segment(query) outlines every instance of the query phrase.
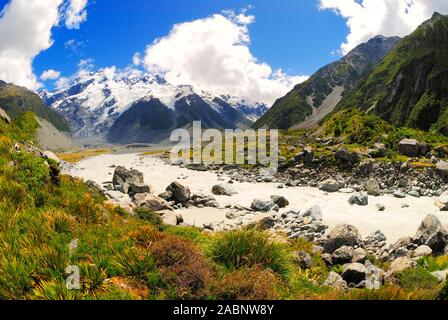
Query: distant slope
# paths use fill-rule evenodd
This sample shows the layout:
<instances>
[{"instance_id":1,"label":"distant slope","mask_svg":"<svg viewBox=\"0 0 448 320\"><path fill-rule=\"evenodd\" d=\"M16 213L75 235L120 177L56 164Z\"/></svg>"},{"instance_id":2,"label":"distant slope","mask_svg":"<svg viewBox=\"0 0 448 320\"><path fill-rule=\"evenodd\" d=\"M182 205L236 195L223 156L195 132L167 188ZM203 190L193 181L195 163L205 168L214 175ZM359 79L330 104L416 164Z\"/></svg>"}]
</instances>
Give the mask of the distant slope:
<instances>
[{"instance_id":1,"label":"distant slope","mask_svg":"<svg viewBox=\"0 0 448 320\"><path fill-rule=\"evenodd\" d=\"M40 118L44 119L51 123L57 129L64 132L70 132L68 124L62 116L52 109L45 106L39 96L28 89L4 82L0 80L0 107L3 109L14 119L16 118L25 112L30 111Z\"/></svg>"},{"instance_id":2,"label":"distant slope","mask_svg":"<svg viewBox=\"0 0 448 320\"><path fill-rule=\"evenodd\" d=\"M327 114L332 111L342 96L346 92L354 87L356 83L394 47L399 41L398 37L389 38L378 36L365 43L358 46L340 60L332 63L322 68L302 84L297 85L294 89L285 96L277 100L273 106L254 124L255 128L263 127L285 129L304 126L309 127L315 125Z\"/></svg>"},{"instance_id":3,"label":"distant slope","mask_svg":"<svg viewBox=\"0 0 448 320\"><path fill-rule=\"evenodd\" d=\"M448 17L435 13L431 19L425 22L413 33L402 40L391 53L387 55L381 63L375 67L369 75L348 95L344 97L337 107L338 110L353 107L377 113L384 119L397 126L405 126L427 130L434 130L448 136Z\"/></svg>"},{"instance_id":4,"label":"distant slope","mask_svg":"<svg viewBox=\"0 0 448 320\"><path fill-rule=\"evenodd\" d=\"M61 152L62 151L69 151L81 148L76 142L75 143L68 133L64 133L59 130L51 123L44 119L36 117L37 122L39 126L38 126L36 134L36 138L39 145L43 149Z\"/></svg>"}]
</instances>

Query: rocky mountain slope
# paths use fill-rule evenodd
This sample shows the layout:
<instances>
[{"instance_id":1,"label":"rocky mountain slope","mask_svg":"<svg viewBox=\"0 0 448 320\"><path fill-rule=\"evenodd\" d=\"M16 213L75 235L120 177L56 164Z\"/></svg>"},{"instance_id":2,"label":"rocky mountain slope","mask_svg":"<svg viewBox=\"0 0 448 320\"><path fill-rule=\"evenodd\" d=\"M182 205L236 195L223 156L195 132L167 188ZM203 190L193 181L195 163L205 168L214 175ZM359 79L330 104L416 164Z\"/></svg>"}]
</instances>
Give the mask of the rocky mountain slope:
<instances>
[{"instance_id":1,"label":"rocky mountain slope","mask_svg":"<svg viewBox=\"0 0 448 320\"><path fill-rule=\"evenodd\" d=\"M67 122L63 117L53 110L45 106L39 96L28 89L11 84L0 80L0 107L6 111L11 118L15 119L25 112L31 111L38 117L47 121L60 131L68 133L70 130Z\"/></svg>"},{"instance_id":2,"label":"rocky mountain slope","mask_svg":"<svg viewBox=\"0 0 448 320\"><path fill-rule=\"evenodd\" d=\"M385 38L387 37L377 36L366 43L359 45L340 60L332 63L322 68L302 84L297 85L294 89L285 96L277 100L269 111L254 124L256 128L264 127L286 129L293 127L311 127L315 125L327 114L333 110L342 97L348 90L352 89L361 78L388 53L393 49L400 39L397 37Z\"/></svg>"},{"instance_id":3,"label":"rocky mountain slope","mask_svg":"<svg viewBox=\"0 0 448 320\"><path fill-rule=\"evenodd\" d=\"M158 75L138 76L128 76L118 73L113 69L103 69L79 78L67 89L51 93L42 91L41 95L46 104L66 117L70 123L76 137L82 138L105 134L110 142L137 141L150 139L175 128L181 127L195 120L202 120L203 127L224 128L247 128L262 114L267 110L267 106L261 103L251 102L236 97L215 95L195 89L188 85L178 86L171 85Z\"/></svg>"},{"instance_id":4,"label":"rocky mountain slope","mask_svg":"<svg viewBox=\"0 0 448 320\"><path fill-rule=\"evenodd\" d=\"M448 131L448 60L447 56L448 44L448 17L435 13L431 19L425 22L414 32L405 38L372 71L349 95L345 96L337 107L339 109L354 107L367 111L373 111L386 120L397 126L405 126L427 130L434 130L447 135Z\"/></svg>"}]
</instances>

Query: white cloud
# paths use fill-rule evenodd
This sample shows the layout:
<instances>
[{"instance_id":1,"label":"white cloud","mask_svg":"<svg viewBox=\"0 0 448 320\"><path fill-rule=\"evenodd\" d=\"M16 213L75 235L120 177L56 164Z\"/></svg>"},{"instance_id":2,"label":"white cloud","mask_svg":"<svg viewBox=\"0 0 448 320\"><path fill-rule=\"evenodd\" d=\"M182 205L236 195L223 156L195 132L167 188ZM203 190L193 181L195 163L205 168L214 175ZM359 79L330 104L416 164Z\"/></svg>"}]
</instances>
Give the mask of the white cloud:
<instances>
[{"instance_id":1,"label":"white cloud","mask_svg":"<svg viewBox=\"0 0 448 320\"><path fill-rule=\"evenodd\" d=\"M141 58L141 54L139 53L135 53L133 57L133 63L135 66L139 66L142 62Z\"/></svg>"},{"instance_id":2,"label":"white cloud","mask_svg":"<svg viewBox=\"0 0 448 320\"><path fill-rule=\"evenodd\" d=\"M65 15L65 24L68 29L79 29L81 23L87 20L87 12L86 8L88 1L89 0L70 0L70 1L66 10Z\"/></svg>"},{"instance_id":3,"label":"white cloud","mask_svg":"<svg viewBox=\"0 0 448 320\"><path fill-rule=\"evenodd\" d=\"M61 73L58 71L51 69L45 71L41 74L40 79L43 81L51 80L55 80L59 78L60 78Z\"/></svg>"},{"instance_id":4,"label":"white cloud","mask_svg":"<svg viewBox=\"0 0 448 320\"><path fill-rule=\"evenodd\" d=\"M67 18L66 26L74 26L75 21L82 22L84 18L73 19L74 16L85 17L84 8L88 0L70 0L68 6L63 5L65 0L10 0L4 7L0 14L0 79L9 82L26 87L33 90L38 89L41 85L33 71L32 63L35 57L40 53L51 47L53 43L52 36L52 28L58 25L61 17ZM81 11L77 10L82 7Z\"/></svg>"},{"instance_id":5,"label":"white cloud","mask_svg":"<svg viewBox=\"0 0 448 320\"><path fill-rule=\"evenodd\" d=\"M209 17L175 25L168 35L155 41L147 47L143 60L143 64L149 71L163 73L168 82L175 84L190 84L204 90L222 94L228 94L245 97L257 101L261 101L271 104L298 83L308 77L289 77L280 70L273 70L267 63L259 62L251 53L249 47L250 39L248 25L254 22L255 18L244 13L236 14L230 10L222 14L216 14Z\"/></svg>"},{"instance_id":6,"label":"white cloud","mask_svg":"<svg viewBox=\"0 0 448 320\"><path fill-rule=\"evenodd\" d=\"M33 60L40 52L49 48L53 42L51 38L51 30L53 26L57 25L59 18L59 7L63 0L13 0L3 8L0 18L0 79L33 89L37 89L40 85L33 72L32 65Z\"/></svg>"},{"instance_id":7,"label":"white cloud","mask_svg":"<svg viewBox=\"0 0 448 320\"><path fill-rule=\"evenodd\" d=\"M339 15L345 18L350 31L345 43L341 44L341 50L345 54L359 44L367 41L371 38L377 35L392 36L404 36L409 34L413 31L424 21L430 18L435 10L441 13L448 13L448 0L345 0L320 0L320 9L332 9Z\"/></svg>"}]
</instances>

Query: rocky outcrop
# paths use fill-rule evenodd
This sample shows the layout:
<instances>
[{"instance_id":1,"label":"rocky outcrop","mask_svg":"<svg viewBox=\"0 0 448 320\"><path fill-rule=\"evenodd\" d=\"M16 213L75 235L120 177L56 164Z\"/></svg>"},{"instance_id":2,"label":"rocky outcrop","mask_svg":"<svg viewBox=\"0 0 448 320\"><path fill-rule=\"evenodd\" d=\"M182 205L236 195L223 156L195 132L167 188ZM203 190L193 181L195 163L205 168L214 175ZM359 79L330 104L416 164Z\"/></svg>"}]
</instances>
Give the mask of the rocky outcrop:
<instances>
[{"instance_id":1,"label":"rocky outcrop","mask_svg":"<svg viewBox=\"0 0 448 320\"><path fill-rule=\"evenodd\" d=\"M420 245L424 244L431 248L435 253L443 253L448 241L448 233L444 229L439 219L434 215L430 214L423 220L418 229L413 239L415 243Z\"/></svg>"},{"instance_id":2,"label":"rocky outcrop","mask_svg":"<svg viewBox=\"0 0 448 320\"><path fill-rule=\"evenodd\" d=\"M191 194L189 188L184 186L178 182L172 182L166 189L166 191L171 193L171 198L168 200L171 200L177 203L183 204L187 203L190 199Z\"/></svg>"},{"instance_id":3,"label":"rocky outcrop","mask_svg":"<svg viewBox=\"0 0 448 320\"><path fill-rule=\"evenodd\" d=\"M144 178L142 173L138 171L133 169L129 170L122 166L117 166L115 169L112 182L115 190L119 191L124 193L133 195L139 193L147 193L152 192L152 187L144 184Z\"/></svg>"}]
</instances>

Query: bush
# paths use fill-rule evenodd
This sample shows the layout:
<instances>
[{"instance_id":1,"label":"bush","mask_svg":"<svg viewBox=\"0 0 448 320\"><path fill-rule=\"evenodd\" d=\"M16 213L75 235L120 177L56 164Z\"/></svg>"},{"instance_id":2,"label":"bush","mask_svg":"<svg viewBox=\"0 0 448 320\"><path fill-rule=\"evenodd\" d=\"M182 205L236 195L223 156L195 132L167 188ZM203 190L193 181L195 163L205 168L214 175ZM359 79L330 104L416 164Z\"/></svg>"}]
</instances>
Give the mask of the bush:
<instances>
[{"instance_id":1,"label":"bush","mask_svg":"<svg viewBox=\"0 0 448 320\"><path fill-rule=\"evenodd\" d=\"M258 265L272 270L280 275L285 276L290 272L292 263L289 255L281 244L275 243L271 241L266 233L258 231L254 229L242 229L240 230L230 231L223 234L212 243L210 252L212 259L230 269L237 269L243 267L250 267Z\"/></svg>"},{"instance_id":2,"label":"bush","mask_svg":"<svg viewBox=\"0 0 448 320\"><path fill-rule=\"evenodd\" d=\"M209 264L204 256L190 240L183 239L178 237L171 236L152 244L151 251L157 267L161 275L167 283L175 289L175 298L198 298L206 296L205 290L210 283L213 272Z\"/></svg>"},{"instance_id":3,"label":"bush","mask_svg":"<svg viewBox=\"0 0 448 320\"><path fill-rule=\"evenodd\" d=\"M159 227L157 228L161 229L163 225L163 222L159 214L150 209L142 207L143 208L138 208L134 210L134 214L139 218L148 222L153 225Z\"/></svg>"},{"instance_id":4,"label":"bush","mask_svg":"<svg viewBox=\"0 0 448 320\"><path fill-rule=\"evenodd\" d=\"M130 238L136 242L136 244L145 248L149 248L150 245L157 241L161 240L165 238L165 234L161 232L153 226L148 226L144 225L146 226L141 226L135 230L129 233L129 238Z\"/></svg>"},{"instance_id":5,"label":"bush","mask_svg":"<svg viewBox=\"0 0 448 320\"><path fill-rule=\"evenodd\" d=\"M245 267L226 274L222 280L217 282L213 292L215 297L218 299L229 300L272 300L280 298L276 289L278 281L275 274L270 270L263 269L259 267L249 268Z\"/></svg>"},{"instance_id":6,"label":"bush","mask_svg":"<svg viewBox=\"0 0 448 320\"><path fill-rule=\"evenodd\" d=\"M435 289L438 285L438 281L435 277L431 275L429 271L419 266L418 268L406 270L399 274L398 279L399 277L400 285L405 289L411 290L422 289Z\"/></svg>"}]
</instances>

